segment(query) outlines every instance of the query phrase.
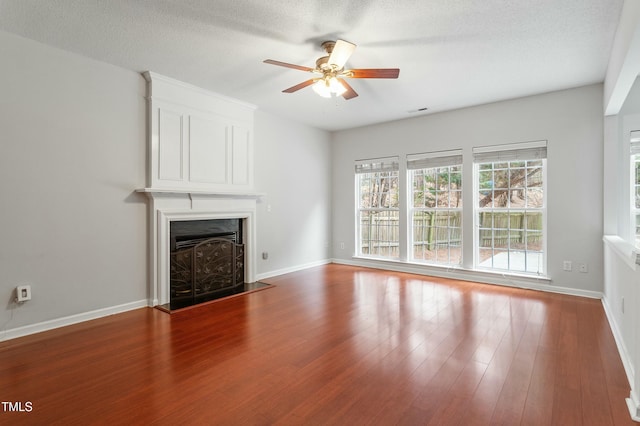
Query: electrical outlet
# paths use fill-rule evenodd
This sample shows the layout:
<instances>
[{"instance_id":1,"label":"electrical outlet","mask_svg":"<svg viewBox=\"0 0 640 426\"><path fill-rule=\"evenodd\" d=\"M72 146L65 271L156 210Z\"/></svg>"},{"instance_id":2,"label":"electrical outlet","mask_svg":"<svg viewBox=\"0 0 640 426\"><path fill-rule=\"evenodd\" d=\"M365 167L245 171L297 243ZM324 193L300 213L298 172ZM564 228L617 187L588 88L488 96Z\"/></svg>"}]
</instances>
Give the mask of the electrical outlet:
<instances>
[{"instance_id":1,"label":"electrical outlet","mask_svg":"<svg viewBox=\"0 0 640 426\"><path fill-rule=\"evenodd\" d=\"M564 262L563 260L563 270L568 272L572 271L572 262L570 261L565 260Z\"/></svg>"},{"instance_id":2,"label":"electrical outlet","mask_svg":"<svg viewBox=\"0 0 640 426\"><path fill-rule=\"evenodd\" d=\"M31 300L31 286L29 285L23 285L16 287L16 300L18 303L22 303Z\"/></svg>"},{"instance_id":3,"label":"electrical outlet","mask_svg":"<svg viewBox=\"0 0 640 426\"><path fill-rule=\"evenodd\" d=\"M579 266L579 272L583 273L587 273L588 272L588 268L586 263L579 263L578 268Z\"/></svg>"},{"instance_id":4,"label":"electrical outlet","mask_svg":"<svg viewBox=\"0 0 640 426\"><path fill-rule=\"evenodd\" d=\"M262 252L262 258L263 260L267 260L269 256L268 252Z\"/></svg>"},{"instance_id":5,"label":"electrical outlet","mask_svg":"<svg viewBox=\"0 0 640 426\"><path fill-rule=\"evenodd\" d=\"M342 242L340 244L340 249L344 250L345 248L345 244L346 243Z\"/></svg>"}]
</instances>

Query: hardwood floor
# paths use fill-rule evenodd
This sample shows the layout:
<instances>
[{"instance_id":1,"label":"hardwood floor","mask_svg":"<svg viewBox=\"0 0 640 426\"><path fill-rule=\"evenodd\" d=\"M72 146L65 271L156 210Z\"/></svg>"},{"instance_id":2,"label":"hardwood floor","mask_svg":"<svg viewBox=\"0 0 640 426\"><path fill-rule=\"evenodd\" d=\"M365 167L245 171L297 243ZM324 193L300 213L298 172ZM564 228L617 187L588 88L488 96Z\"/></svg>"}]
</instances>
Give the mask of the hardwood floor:
<instances>
[{"instance_id":1,"label":"hardwood floor","mask_svg":"<svg viewBox=\"0 0 640 426\"><path fill-rule=\"evenodd\" d=\"M143 309L0 343L0 400L7 402L32 402L31 412L0 412L0 424L257 424L554 425L632 425L625 403L630 389L600 301L569 296L337 265L328 265L266 280L276 287L169 315L156 309Z\"/></svg>"}]
</instances>

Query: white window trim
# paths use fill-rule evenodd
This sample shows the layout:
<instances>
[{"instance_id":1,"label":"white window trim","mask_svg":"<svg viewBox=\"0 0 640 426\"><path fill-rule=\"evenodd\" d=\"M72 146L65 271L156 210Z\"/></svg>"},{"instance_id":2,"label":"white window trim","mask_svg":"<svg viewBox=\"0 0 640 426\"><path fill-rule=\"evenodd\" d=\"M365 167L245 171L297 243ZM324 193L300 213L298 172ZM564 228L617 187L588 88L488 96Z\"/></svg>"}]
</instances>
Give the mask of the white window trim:
<instances>
[{"instance_id":1,"label":"white window trim","mask_svg":"<svg viewBox=\"0 0 640 426\"><path fill-rule=\"evenodd\" d=\"M424 153L407 155L406 185L407 189L407 198L406 202L408 211L407 220L408 261L412 263L449 268L461 268L463 264L463 258L464 236L463 229L464 199L463 202L463 207L453 208L449 207L445 208L434 207L434 208L413 207L413 171L459 165L461 177L464 183L463 166L463 152L460 148L455 150L439 151ZM419 211L428 212L446 211L459 212L461 222L460 231L460 254L461 258L459 264L442 263L414 258L414 241L413 226L414 214Z\"/></svg>"},{"instance_id":2,"label":"white window trim","mask_svg":"<svg viewBox=\"0 0 640 426\"><path fill-rule=\"evenodd\" d=\"M361 237L362 238L360 223L361 225L361 219L360 214L364 211L398 212L399 220L399 225L402 221L401 216L401 208L372 208L360 209L360 197L359 174L369 174L379 172L385 172L396 171L398 174L398 186L399 196L398 203L402 206L402 198L400 194L403 183L401 180L401 174L399 168L399 156L391 156L368 159L356 160L355 167L354 184L355 206L355 239L354 243L355 251L355 257L360 257L366 259L370 259L386 261L400 261L401 255L397 257L384 256L362 253ZM399 251L402 244L402 235L400 226L399 235Z\"/></svg>"},{"instance_id":3,"label":"white window trim","mask_svg":"<svg viewBox=\"0 0 640 426\"><path fill-rule=\"evenodd\" d=\"M548 237L547 212L548 197L547 186L547 163L546 159L547 141L537 141L477 147L472 150L474 156L473 163L473 236L473 269L477 271L500 273L504 275L515 275L537 277L547 277L548 268L547 255L548 251L547 244ZM479 266L479 251L480 247L479 234L480 227L479 216L479 164L484 162L511 161L517 161L531 155L536 150L542 157L527 158L528 160L543 159L543 188L544 200L543 207L535 209L542 212L543 233L542 258L542 270L537 273L532 272L498 269ZM503 155L492 155L492 153L498 154L499 150ZM504 209L507 211L520 209ZM505 151L514 151L509 154Z\"/></svg>"},{"instance_id":4,"label":"white window trim","mask_svg":"<svg viewBox=\"0 0 640 426\"><path fill-rule=\"evenodd\" d=\"M354 176L354 231L352 235L354 247L353 259L359 259L354 265L374 267L382 267L403 272L422 273L426 271L435 276L458 278L463 275L472 280L510 285L525 285L534 288L551 280L547 275L548 269L548 241L547 204L548 200L547 181L547 165L545 160L544 167L543 189L545 196L545 202L543 210L543 257L544 273L537 274L529 272L501 270L486 268L476 268L477 236L478 225L477 218L478 193L475 189L476 185L477 165L470 154L464 158L462 170L463 180L467 182L463 191L463 206L461 210L463 223L462 231L463 257L461 266L428 263L411 260L408 253L412 248L412 232L407 228L411 221L411 184L407 161L440 156L447 153L463 153L462 149L435 152L392 156L372 159L377 161L390 160L397 161L399 166L398 187L399 213L399 258L377 256L360 253L359 198L358 177ZM518 147L522 149L534 149L544 147L546 156L547 140L520 143L488 146L473 148L472 152L487 152L508 147ZM356 160L356 165L373 161L369 160ZM468 197L473 199L470 204Z\"/></svg>"},{"instance_id":5,"label":"white window trim","mask_svg":"<svg viewBox=\"0 0 640 426\"><path fill-rule=\"evenodd\" d=\"M640 214L640 208L636 208L636 186L635 182L636 178L635 172L636 173L634 157L636 155L640 155L640 131L631 131L629 141L629 153L628 157L629 165L629 193L630 197L629 202L629 212L630 216L629 237L630 241L635 248L636 252L640 252L640 245L636 231L637 224L636 219L637 215Z\"/></svg>"}]
</instances>

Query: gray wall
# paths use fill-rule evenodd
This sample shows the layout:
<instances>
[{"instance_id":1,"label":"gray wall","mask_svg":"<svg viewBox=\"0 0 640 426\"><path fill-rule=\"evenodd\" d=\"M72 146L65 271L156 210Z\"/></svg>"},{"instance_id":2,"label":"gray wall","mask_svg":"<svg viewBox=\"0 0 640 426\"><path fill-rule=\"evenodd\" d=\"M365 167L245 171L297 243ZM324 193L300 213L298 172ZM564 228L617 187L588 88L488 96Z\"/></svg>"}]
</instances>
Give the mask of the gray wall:
<instances>
[{"instance_id":1,"label":"gray wall","mask_svg":"<svg viewBox=\"0 0 640 426\"><path fill-rule=\"evenodd\" d=\"M2 152L0 159L0 338L4 330L113 306L145 300L147 296L147 221L145 199L131 192L144 185L145 144L145 81L139 74L125 70L0 32L0 139ZM31 283L33 300L21 306L12 303L15 285Z\"/></svg>"},{"instance_id":2,"label":"gray wall","mask_svg":"<svg viewBox=\"0 0 640 426\"><path fill-rule=\"evenodd\" d=\"M548 140L547 223L548 276L552 279L551 285L581 290L602 292L603 286L602 211L603 87L599 84L570 90L561 91L366 127L338 132L333 135L333 249L335 259L352 262L355 251L354 188L354 160L394 155L404 156L408 154L462 148L465 161L464 187L468 188L472 185L471 174L472 147L519 142L541 140ZM473 214L470 209L464 213L465 266L471 267ZM588 273L564 272L562 268L562 260L588 263ZM472 200L468 197L462 201L471 206ZM340 242L345 242L345 250L340 249Z\"/></svg>"},{"instance_id":3,"label":"gray wall","mask_svg":"<svg viewBox=\"0 0 640 426\"><path fill-rule=\"evenodd\" d=\"M255 185L257 191L267 193L259 200L257 215L257 246L258 256L257 265L258 279L329 261L330 257L331 221L331 147L329 133L292 122L258 110L255 117ZM268 252L268 260L262 259L261 252Z\"/></svg>"}]
</instances>

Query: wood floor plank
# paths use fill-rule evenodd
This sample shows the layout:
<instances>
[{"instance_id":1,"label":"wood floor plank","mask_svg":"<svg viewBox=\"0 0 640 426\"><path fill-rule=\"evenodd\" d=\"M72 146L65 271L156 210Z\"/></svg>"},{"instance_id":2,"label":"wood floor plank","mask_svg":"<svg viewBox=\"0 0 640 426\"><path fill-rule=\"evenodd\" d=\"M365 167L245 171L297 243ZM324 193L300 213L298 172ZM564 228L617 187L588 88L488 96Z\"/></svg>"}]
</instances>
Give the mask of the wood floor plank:
<instances>
[{"instance_id":1,"label":"wood floor plank","mask_svg":"<svg viewBox=\"0 0 640 426\"><path fill-rule=\"evenodd\" d=\"M500 425L513 425L521 422L535 361L535 357L539 339L542 329L542 325L535 321L537 312L535 312L540 306L534 306L521 338L513 360L503 386L491 419L491 424Z\"/></svg>"},{"instance_id":2,"label":"wood floor plank","mask_svg":"<svg viewBox=\"0 0 640 426\"><path fill-rule=\"evenodd\" d=\"M581 391L583 410L583 425L613 425L613 421L607 388L605 375L599 350L597 334L598 324L602 319L595 317L592 301L577 302L578 334L580 357L578 361L580 366ZM603 404L604 400L608 402Z\"/></svg>"},{"instance_id":3,"label":"wood floor plank","mask_svg":"<svg viewBox=\"0 0 640 426\"><path fill-rule=\"evenodd\" d=\"M521 424L533 426L552 424L552 411L549 407L553 406L555 390L556 350L540 346L535 353L535 359L527 393Z\"/></svg>"},{"instance_id":4,"label":"wood floor plank","mask_svg":"<svg viewBox=\"0 0 640 426\"><path fill-rule=\"evenodd\" d=\"M486 425L599 424L632 425L624 400L631 390L600 301L556 294L341 265L326 265L268 279L273 288L170 314L147 308L0 343L0 398L5 401L32 402L32 412L0 412L0 424L275 424L282 425L321 424Z\"/></svg>"}]
</instances>

